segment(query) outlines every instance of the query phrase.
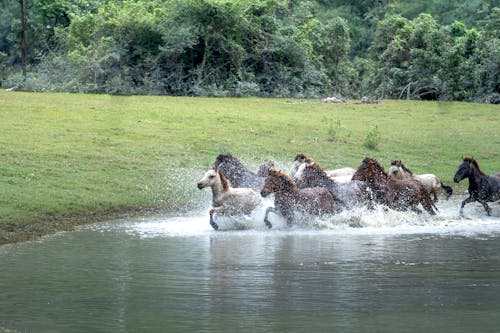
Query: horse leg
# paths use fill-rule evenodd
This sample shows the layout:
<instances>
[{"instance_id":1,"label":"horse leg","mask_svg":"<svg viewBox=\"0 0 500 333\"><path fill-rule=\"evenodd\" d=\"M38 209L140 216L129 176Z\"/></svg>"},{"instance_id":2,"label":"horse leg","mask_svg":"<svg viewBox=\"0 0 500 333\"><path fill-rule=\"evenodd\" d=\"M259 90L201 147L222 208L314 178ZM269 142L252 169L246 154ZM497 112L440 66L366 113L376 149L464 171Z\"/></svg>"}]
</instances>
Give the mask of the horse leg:
<instances>
[{"instance_id":1,"label":"horse leg","mask_svg":"<svg viewBox=\"0 0 500 333\"><path fill-rule=\"evenodd\" d=\"M432 194L434 198L433 203L434 201L434 203L438 201L438 198L437 189L433 188L431 191Z\"/></svg>"},{"instance_id":2,"label":"horse leg","mask_svg":"<svg viewBox=\"0 0 500 333\"><path fill-rule=\"evenodd\" d=\"M431 201L430 195L426 190L422 198L421 203L424 208L427 212L432 215L436 215L436 212L434 211L432 205L433 207L432 199Z\"/></svg>"},{"instance_id":3,"label":"horse leg","mask_svg":"<svg viewBox=\"0 0 500 333\"><path fill-rule=\"evenodd\" d=\"M272 225L269 220L268 216L270 212L274 212L277 210L273 207L268 207L266 210L265 214L264 221L266 225L269 229L272 228Z\"/></svg>"},{"instance_id":4,"label":"horse leg","mask_svg":"<svg viewBox=\"0 0 500 333\"><path fill-rule=\"evenodd\" d=\"M461 205L460 212L460 216L463 216L463 209L466 204L476 201L476 199L471 196L470 196L464 200L463 201Z\"/></svg>"},{"instance_id":5,"label":"horse leg","mask_svg":"<svg viewBox=\"0 0 500 333\"><path fill-rule=\"evenodd\" d=\"M486 201L484 201L478 200L478 202L480 202L482 204L486 211L488 216L491 216L491 209L488 205Z\"/></svg>"},{"instance_id":6,"label":"horse leg","mask_svg":"<svg viewBox=\"0 0 500 333\"><path fill-rule=\"evenodd\" d=\"M213 218L213 214L215 213L215 209L211 209L209 213L210 217L210 224L213 228L214 230L218 230L219 227L218 226L215 222Z\"/></svg>"}]
</instances>

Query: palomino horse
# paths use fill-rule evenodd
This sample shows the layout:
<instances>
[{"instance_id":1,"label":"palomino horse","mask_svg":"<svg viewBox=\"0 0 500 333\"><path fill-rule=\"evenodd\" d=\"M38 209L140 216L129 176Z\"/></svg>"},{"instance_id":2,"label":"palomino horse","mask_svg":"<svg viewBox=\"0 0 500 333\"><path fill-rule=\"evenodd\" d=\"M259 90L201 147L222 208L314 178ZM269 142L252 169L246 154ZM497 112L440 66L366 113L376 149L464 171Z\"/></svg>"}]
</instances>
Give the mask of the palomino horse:
<instances>
[{"instance_id":1,"label":"palomino horse","mask_svg":"<svg viewBox=\"0 0 500 333\"><path fill-rule=\"evenodd\" d=\"M257 174L254 173L245 167L239 159L230 154L218 154L214 163L229 180L234 187L249 187L257 191L261 189L264 183L266 175L266 169L274 165L274 161L266 161L261 165Z\"/></svg>"},{"instance_id":2,"label":"palomino horse","mask_svg":"<svg viewBox=\"0 0 500 333\"><path fill-rule=\"evenodd\" d=\"M322 169L315 161L308 163L303 163L299 168L295 176L295 181L300 188L315 187L325 187L331 192L335 200L338 201L343 208L351 209L353 207L365 204L371 207L371 196L365 183L360 181L351 181L344 183L338 183L328 176L325 170Z\"/></svg>"},{"instance_id":3,"label":"palomino horse","mask_svg":"<svg viewBox=\"0 0 500 333\"><path fill-rule=\"evenodd\" d=\"M268 216L271 211L275 212L277 209L284 217L288 225L292 224L295 219L295 212L305 213L318 216L335 213L336 209L334 198L330 192L325 188L316 187L312 188L299 189L289 176L283 172L275 168L268 169L269 174L261 191L261 195L264 197L274 192L275 193L274 202L274 207L268 207L265 214L264 222L270 229L272 226Z\"/></svg>"},{"instance_id":4,"label":"palomino horse","mask_svg":"<svg viewBox=\"0 0 500 333\"><path fill-rule=\"evenodd\" d=\"M198 182L197 186L200 190L209 186L212 190L212 208L209 213L211 226L216 230L218 230L218 226L214 220L214 214L217 213L221 215L235 216L236 215L249 215L262 201L258 193L250 188L232 188L229 181L215 164L213 167L208 170L200 181Z\"/></svg>"},{"instance_id":5,"label":"palomino horse","mask_svg":"<svg viewBox=\"0 0 500 333\"><path fill-rule=\"evenodd\" d=\"M366 182L367 186L372 190L375 195L375 200L379 203L385 204L391 208L398 210L405 210L409 208L415 211L420 212L416 206L420 203L430 214L435 215L429 193L423 185L418 181L412 179L402 180L395 179L387 174L382 166L376 160L366 157L352 178L354 180L358 180Z\"/></svg>"},{"instance_id":6,"label":"palomino horse","mask_svg":"<svg viewBox=\"0 0 500 333\"><path fill-rule=\"evenodd\" d=\"M350 167L341 168L332 170L325 170L326 175L331 178L338 183L347 183L351 181L352 176L356 170ZM306 163L310 164L315 162L314 160L308 157L302 153L296 155L293 165L290 170L289 175L292 179L296 179L296 175L302 165Z\"/></svg>"},{"instance_id":7,"label":"palomino horse","mask_svg":"<svg viewBox=\"0 0 500 333\"><path fill-rule=\"evenodd\" d=\"M460 215L463 215L463 209L466 204L476 201L480 202L486 210L488 216L491 216L491 209L486 202L492 202L500 200L500 172L488 176L482 172L476 160L466 157L462 157L463 162L460 165L454 177L454 181L458 183L465 178L468 178L469 182L468 193L469 191L469 197L462 202L460 210Z\"/></svg>"},{"instance_id":8,"label":"palomino horse","mask_svg":"<svg viewBox=\"0 0 500 333\"><path fill-rule=\"evenodd\" d=\"M438 191L442 189L446 190L446 199L449 199L453 192L452 188L443 184L439 178L433 174L424 174L416 175L410 170L399 160L391 160L391 166L388 171L389 175L397 179L415 179L421 182L426 188L429 192L434 198L434 202L438 202Z\"/></svg>"}]
</instances>

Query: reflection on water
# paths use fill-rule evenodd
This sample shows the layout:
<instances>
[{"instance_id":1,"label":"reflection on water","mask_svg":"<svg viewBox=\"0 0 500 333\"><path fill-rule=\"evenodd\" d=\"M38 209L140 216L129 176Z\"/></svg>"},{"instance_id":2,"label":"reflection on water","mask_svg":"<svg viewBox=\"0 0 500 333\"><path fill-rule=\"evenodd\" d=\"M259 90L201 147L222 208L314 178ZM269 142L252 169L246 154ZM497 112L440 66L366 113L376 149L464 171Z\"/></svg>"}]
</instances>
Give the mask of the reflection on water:
<instances>
[{"instance_id":1,"label":"reflection on water","mask_svg":"<svg viewBox=\"0 0 500 333\"><path fill-rule=\"evenodd\" d=\"M215 331L262 332L290 331L295 332L328 331L357 332L418 332L469 331L496 332L500 324L500 217L498 204L494 204L494 217L486 217L479 208L466 209L467 219L458 219L459 202L439 203L440 215L435 217L377 210L373 212L358 211L324 221L310 221L288 229L276 218L275 228L268 230L261 224L260 213L240 221L228 220L224 222L227 231L215 232L209 227L207 214L116 222L85 227L78 231L51 236L41 241L0 248L0 291L0 328L23 332L174 332Z\"/></svg>"}]
</instances>

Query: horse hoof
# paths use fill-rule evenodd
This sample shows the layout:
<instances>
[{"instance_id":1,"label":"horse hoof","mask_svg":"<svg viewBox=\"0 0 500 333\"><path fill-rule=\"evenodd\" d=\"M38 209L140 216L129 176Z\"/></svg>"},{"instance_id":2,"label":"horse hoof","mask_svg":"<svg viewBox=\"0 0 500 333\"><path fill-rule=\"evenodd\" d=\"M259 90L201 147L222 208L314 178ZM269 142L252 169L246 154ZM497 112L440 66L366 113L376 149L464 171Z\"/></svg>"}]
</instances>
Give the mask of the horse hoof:
<instances>
[{"instance_id":1,"label":"horse hoof","mask_svg":"<svg viewBox=\"0 0 500 333\"><path fill-rule=\"evenodd\" d=\"M210 223L214 230L218 230L219 227L218 226L215 222L212 222Z\"/></svg>"},{"instance_id":2,"label":"horse hoof","mask_svg":"<svg viewBox=\"0 0 500 333\"><path fill-rule=\"evenodd\" d=\"M265 222L266 226L270 229L272 228L272 224L270 222L266 221Z\"/></svg>"}]
</instances>

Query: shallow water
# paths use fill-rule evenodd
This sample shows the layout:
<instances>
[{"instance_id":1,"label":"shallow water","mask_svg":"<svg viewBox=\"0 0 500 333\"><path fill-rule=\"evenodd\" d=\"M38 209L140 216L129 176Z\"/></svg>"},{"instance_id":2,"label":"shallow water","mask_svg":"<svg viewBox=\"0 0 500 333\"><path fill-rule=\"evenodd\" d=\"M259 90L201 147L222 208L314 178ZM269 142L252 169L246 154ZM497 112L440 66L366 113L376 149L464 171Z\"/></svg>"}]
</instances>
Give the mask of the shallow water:
<instances>
[{"instance_id":1,"label":"shallow water","mask_svg":"<svg viewBox=\"0 0 500 333\"><path fill-rule=\"evenodd\" d=\"M482 206L474 204L466 206L464 219L458 216L459 198L438 203L441 212L435 217L424 214L394 212L379 208L371 212L361 209L324 220L306 220L290 229L276 216L272 215L273 229L269 230L262 223L263 209L249 218L219 220L222 231L214 232L208 223L207 210L183 216L168 216L152 219L126 220L88 226L75 231L47 237L40 241L0 247L0 328L22 332L202 332L212 331L265 332L291 331L394 332L497 332L500 322L500 204L492 203L493 217L486 217Z\"/></svg>"}]
</instances>

